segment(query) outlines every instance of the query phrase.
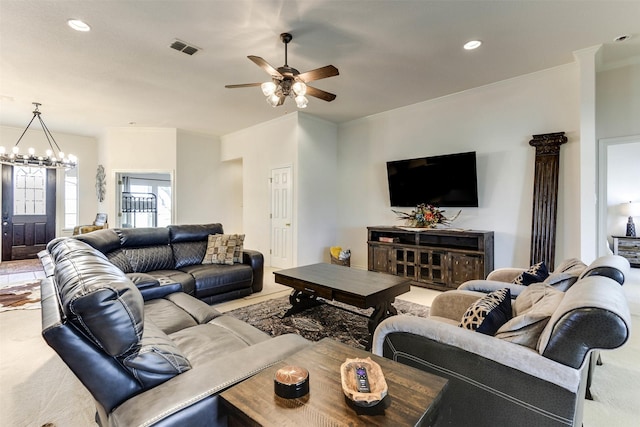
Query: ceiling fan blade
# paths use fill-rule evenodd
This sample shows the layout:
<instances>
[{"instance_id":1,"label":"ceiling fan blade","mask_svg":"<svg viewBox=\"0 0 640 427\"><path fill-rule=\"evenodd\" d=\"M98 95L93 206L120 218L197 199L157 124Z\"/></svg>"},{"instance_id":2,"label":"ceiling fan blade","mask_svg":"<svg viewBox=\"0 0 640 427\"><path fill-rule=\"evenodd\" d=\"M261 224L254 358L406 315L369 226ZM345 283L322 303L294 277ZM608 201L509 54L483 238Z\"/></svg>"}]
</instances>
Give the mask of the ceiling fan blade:
<instances>
[{"instance_id":1,"label":"ceiling fan blade","mask_svg":"<svg viewBox=\"0 0 640 427\"><path fill-rule=\"evenodd\" d=\"M257 56L250 55L248 58L257 65L262 68L269 74L273 76L277 76L282 77L281 73L262 58Z\"/></svg>"},{"instance_id":2,"label":"ceiling fan blade","mask_svg":"<svg viewBox=\"0 0 640 427\"><path fill-rule=\"evenodd\" d=\"M241 84L225 85L225 88L239 88L250 87L261 86L262 83L250 83L246 84Z\"/></svg>"},{"instance_id":3,"label":"ceiling fan blade","mask_svg":"<svg viewBox=\"0 0 640 427\"><path fill-rule=\"evenodd\" d=\"M307 85L306 91L306 95L309 95L326 101L329 102L333 101L336 97L336 95L316 88Z\"/></svg>"},{"instance_id":4,"label":"ceiling fan blade","mask_svg":"<svg viewBox=\"0 0 640 427\"><path fill-rule=\"evenodd\" d=\"M297 77L301 79L306 83L317 80L334 76L339 75L338 69L332 65L328 65L326 66L299 74Z\"/></svg>"}]
</instances>

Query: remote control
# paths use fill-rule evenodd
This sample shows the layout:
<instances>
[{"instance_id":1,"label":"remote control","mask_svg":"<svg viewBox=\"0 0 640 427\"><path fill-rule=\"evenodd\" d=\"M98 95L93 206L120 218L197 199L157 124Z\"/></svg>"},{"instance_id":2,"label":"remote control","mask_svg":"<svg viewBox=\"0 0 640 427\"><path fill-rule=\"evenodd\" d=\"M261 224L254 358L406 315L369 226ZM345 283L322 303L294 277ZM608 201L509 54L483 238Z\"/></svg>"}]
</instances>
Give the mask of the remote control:
<instances>
[{"instance_id":1,"label":"remote control","mask_svg":"<svg viewBox=\"0 0 640 427\"><path fill-rule=\"evenodd\" d=\"M355 368L356 384L357 388L359 392L364 393L370 393L370 388L366 368L362 366L358 366Z\"/></svg>"}]
</instances>

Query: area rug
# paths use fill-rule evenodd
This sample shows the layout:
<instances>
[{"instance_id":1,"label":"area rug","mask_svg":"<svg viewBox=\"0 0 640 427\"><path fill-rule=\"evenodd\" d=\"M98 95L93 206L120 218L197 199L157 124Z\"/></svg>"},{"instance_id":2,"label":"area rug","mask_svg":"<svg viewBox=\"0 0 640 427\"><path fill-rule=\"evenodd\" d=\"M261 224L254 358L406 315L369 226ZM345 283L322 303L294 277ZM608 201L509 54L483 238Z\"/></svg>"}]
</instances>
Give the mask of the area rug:
<instances>
[{"instance_id":1,"label":"area rug","mask_svg":"<svg viewBox=\"0 0 640 427\"><path fill-rule=\"evenodd\" d=\"M288 317L282 317L291 306L288 297L281 297L230 311L227 313L254 326L272 336L290 333L298 334L312 341L317 341L327 336L354 347L365 348L369 335L367 326L368 318L374 309L360 309L333 301L325 301L321 304ZM397 299L393 304L401 315L402 314L424 317L428 317L429 307Z\"/></svg>"},{"instance_id":2,"label":"area rug","mask_svg":"<svg viewBox=\"0 0 640 427\"><path fill-rule=\"evenodd\" d=\"M12 310L29 309L39 309L41 297L40 290L40 280L10 284L0 287L0 312Z\"/></svg>"}]
</instances>

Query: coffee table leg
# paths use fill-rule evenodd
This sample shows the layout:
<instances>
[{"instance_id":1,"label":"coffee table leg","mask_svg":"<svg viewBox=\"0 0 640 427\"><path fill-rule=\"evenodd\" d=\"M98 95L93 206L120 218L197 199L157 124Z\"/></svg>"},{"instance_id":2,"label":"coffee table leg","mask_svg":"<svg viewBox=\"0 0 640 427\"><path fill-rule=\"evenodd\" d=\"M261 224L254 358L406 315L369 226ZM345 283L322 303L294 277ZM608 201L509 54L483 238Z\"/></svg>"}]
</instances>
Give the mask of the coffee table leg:
<instances>
[{"instance_id":1,"label":"coffee table leg","mask_svg":"<svg viewBox=\"0 0 640 427\"><path fill-rule=\"evenodd\" d=\"M298 290L293 290L289 297L289 300L292 306L282 317L287 317L305 310L309 308L314 307L322 303L317 300L316 295L311 295Z\"/></svg>"},{"instance_id":2,"label":"coffee table leg","mask_svg":"<svg viewBox=\"0 0 640 427\"><path fill-rule=\"evenodd\" d=\"M365 348L367 351L371 350L373 337L375 330L380 323L385 319L394 315L397 315L397 310L392 304L395 299L391 299L393 300L383 302L375 307L374 311L370 317L368 323L368 330L370 334Z\"/></svg>"}]
</instances>

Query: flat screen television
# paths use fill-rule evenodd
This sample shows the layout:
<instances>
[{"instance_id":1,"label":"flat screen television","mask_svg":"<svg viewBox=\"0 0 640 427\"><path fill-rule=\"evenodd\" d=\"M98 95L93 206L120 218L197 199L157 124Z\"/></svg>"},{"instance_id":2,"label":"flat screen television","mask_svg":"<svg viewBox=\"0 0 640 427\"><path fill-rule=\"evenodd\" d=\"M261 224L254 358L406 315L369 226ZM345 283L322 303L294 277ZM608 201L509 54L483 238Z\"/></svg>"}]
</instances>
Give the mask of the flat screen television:
<instances>
[{"instance_id":1,"label":"flat screen television","mask_svg":"<svg viewBox=\"0 0 640 427\"><path fill-rule=\"evenodd\" d=\"M391 207L415 207L422 203L429 204L440 207L478 207L476 156L475 152L460 153L387 162L387 171Z\"/></svg>"}]
</instances>

